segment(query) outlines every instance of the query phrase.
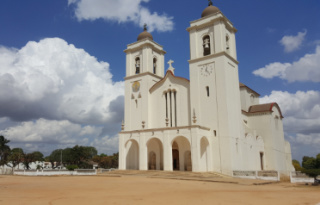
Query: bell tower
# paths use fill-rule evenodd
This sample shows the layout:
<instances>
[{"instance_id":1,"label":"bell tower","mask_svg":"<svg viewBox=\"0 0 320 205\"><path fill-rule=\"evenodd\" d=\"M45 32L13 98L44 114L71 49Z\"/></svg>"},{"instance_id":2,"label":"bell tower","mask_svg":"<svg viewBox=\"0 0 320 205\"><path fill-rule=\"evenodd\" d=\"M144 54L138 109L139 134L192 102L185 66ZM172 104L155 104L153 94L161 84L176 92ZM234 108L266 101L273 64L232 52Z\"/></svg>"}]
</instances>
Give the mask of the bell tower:
<instances>
[{"instance_id":1,"label":"bell tower","mask_svg":"<svg viewBox=\"0 0 320 205\"><path fill-rule=\"evenodd\" d=\"M140 130L149 128L149 122L150 96L149 89L157 82L163 78L164 74L164 54L166 53L160 45L153 41L153 37L147 30L147 26L144 24L144 30L138 37L136 42L129 44L124 52L126 53L126 66L125 89L125 108L124 127L124 131Z\"/></svg>"},{"instance_id":2,"label":"bell tower","mask_svg":"<svg viewBox=\"0 0 320 205\"><path fill-rule=\"evenodd\" d=\"M191 111L197 118L196 124L210 128L219 139L220 147L224 147L221 152L222 160L225 155L225 160L230 161L230 156L232 156L232 140L238 138L242 128L240 127L241 117L240 96L238 70L238 63L236 53L236 47L235 36L236 30L233 25L223 14L217 7L213 6L211 0L209 0L209 5L203 11L200 19L191 22L190 26L187 30L190 36L190 58L189 62L190 78ZM231 163L225 162L222 168L224 170L232 170Z\"/></svg>"}]
</instances>

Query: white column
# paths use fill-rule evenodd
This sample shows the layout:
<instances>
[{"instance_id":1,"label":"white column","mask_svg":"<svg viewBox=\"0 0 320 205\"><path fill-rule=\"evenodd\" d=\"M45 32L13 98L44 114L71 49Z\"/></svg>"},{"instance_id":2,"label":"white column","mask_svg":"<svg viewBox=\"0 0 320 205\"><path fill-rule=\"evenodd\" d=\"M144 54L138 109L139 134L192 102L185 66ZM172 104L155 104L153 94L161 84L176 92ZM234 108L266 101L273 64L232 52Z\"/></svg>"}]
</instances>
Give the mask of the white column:
<instances>
[{"instance_id":1,"label":"white column","mask_svg":"<svg viewBox=\"0 0 320 205\"><path fill-rule=\"evenodd\" d=\"M123 140L124 136L120 134L119 137L119 168L120 170L124 170L126 168L125 165L125 158L126 152L125 154L124 139Z\"/></svg>"},{"instance_id":2,"label":"white column","mask_svg":"<svg viewBox=\"0 0 320 205\"><path fill-rule=\"evenodd\" d=\"M139 170L148 170L148 166L146 165L148 165L147 158L148 160L147 154L148 156L146 142L145 137L146 139L146 137L144 133L140 133L139 148Z\"/></svg>"},{"instance_id":3,"label":"white column","mask_svg":"<svg viewBox=\"0 0 320 205\"><path fill-rule=\"evenodd\" d=\"M164 171L173 171L172 162L172 145L170 143L171 140L167 133L169 131L165 131L163 138L163 161Z\"/></svg>"},{"instance_id":4,"label":"white column","mask_svg":"<svg viewBox=\"0 0 320 205\"><path fill-rule=\"evenodd\" d=\"M200 154L200 143L198 137L198 128L192 128L191 131L191 149L192 167L192 171L195 172L199 172L199 168Z\"/></svg>"},{"instance_id":5,"label":"white column","mask_svg":"<svg viewBox=\"0 0 320 205\"><path fill-rule=\"evenodd\" d=\"M166 97L167 101L166 99L167 107L167 116L166 116L168 119L168 124L169 122L168 127L170 127L170 119L171 121L170 116L170 93L166 92Z\"/></svg>"},{"instance_id":6,"label":"white column","mask_svg":"<svg viewBox=\"0 0 320 205\"><path fill-rule=\"evenodd\" d=\"M175 127L176 126L175 121L175 116L176 118L175 113L175 101L174 92L176 91L171 91L171 100L172 114L172 127Z\"/></svg>"}]
</instances>

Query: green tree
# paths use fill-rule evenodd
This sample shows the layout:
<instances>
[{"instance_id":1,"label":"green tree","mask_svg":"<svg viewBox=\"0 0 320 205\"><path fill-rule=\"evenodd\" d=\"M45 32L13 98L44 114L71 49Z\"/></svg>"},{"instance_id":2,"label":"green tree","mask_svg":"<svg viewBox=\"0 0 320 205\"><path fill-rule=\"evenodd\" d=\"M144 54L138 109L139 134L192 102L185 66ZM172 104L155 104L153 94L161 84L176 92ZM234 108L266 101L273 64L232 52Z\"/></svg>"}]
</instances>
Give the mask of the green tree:
<instances>
[{"instance_id":1,"label":"green tree","mask_svg":"<svg viewBox=\"0 0 320 205\"><path fill-rule=\"evenodd\" d=\"M94 156L92 159L92 161L97 162L99 165L99 167L108 169L109 168L117 168L118 166L118 153L114 153L112 156L108 156L104 154Z\"/></svg>"},{"instance_id":2,"label":"green tree","mask_svg":"<svg viewBox=\"0 0 320 205\"><path fill-rule=\"evenodd\" d=\"M302 160L302 167L306 169L316 169L316 159L312 157L304 156Z\"/></svg>"},{"instance_id":3,"label":"green tree","mask_svg":"<svg viewBox=\"0 0 320 205\"><path fill-rule=\"evenodd\" d=\"M301 171L309 176L314 178L315 184L319 184L320 182L320 180L317 180L317 176L319 176L320 174L320 152L316 157L316 158L305 156L303 157L302 166L303 167Z\"/></svg>"},{"instance_id":4,"label":"green tree","mask_svg":"<svg viewBox=\"0 0 320 205\"><path fill-rule=\"evenodd\" d=\"M34 157L33 153L27 153L29 154L24 154L24 156L23 163L26 169L30 169L30 163L34 162L35 160L35 155Z\"/></svg>"},{"instance_id":5,"label":"green tree","mask_svg":"<svg viewBox=\"0 0 320 205\"><path fill-rule=\"evenodd\" d=\"M118 163L119 153L114 153L112 157L112 167L110 168L118 168Z\"/></svg>"},{"instance_id":6,"label":"green tree","mask_svg":"<svg viewBox=\"0 0 320 205\"><path fill-rule=\"evenodd\" d=\"M316 165L317 169L320 169L320 152L316 157Z\"/></svg>"},{"instance_id":7,"label":"green tree","mask_svg":"<svg viewBox=\"0 0 320 205\"><path fill-rule=\"evenodd\" d=\"M294 167L296 171L301 171L302 168L299 161L297 160L292 160L292 164Z\"/></svg>"},{"instance_id":8,"label":"green tree","mask_svg":"<svg viewBox=\"0 0 320 205\"><path fill-rule=\"evenodd\" d=\"M32 152L32 153L34 157L34 161L35 159L34 163L36 161L41 161L39 162L44 161L44 156L41 152L37 151L34 152Z\"/></svg>"},{"instance_id":9,"label":"green tree","mask_svg":"<svg viewBox=\"0 0 320 205\"><path fill-rule=\"evenodd\" d=\"M61 163L62 154L60 154L64 151L61 149L55 149L57 150L53 150L51 154L47 157L46 156L46 160L48 160L51 164L52 168L55 168L54 163L55 162L57 162L56 166L57 164L57 166L61 164L60 161Z\"/></svg>"},{"instance_id":10,"label":"green tree","mask_svg":"<svg viewBox=\"0 0 320 205\"><path fill-rule=\"evenodd\" d=\"M10 148L7 144L11 141L9 140L7 140L4 136L0 136L0 166L7 164L8 160L8 157L10 153Z\"/></svg>"},{"instance_id":11,"label":"green tree","mask_svg":"<svg viewBox=\"0 0 320 205\"><path fill-rule=\"evenodd\" d=\"M313 177L314 178L314 182L315 184L319 184L320 182L320 180L317 180L317 176L319 176L320 174L320 169L303 169L302 172L306 174L310 177Z\"/></svg>"},{"instance_id":12,"label":"green tree","mask_svg":"<svg viewBox=\"0 0 320 205\"><path fill-rule=\"evenodd\" d=\"M87 164L89 160L90 160L95 156L97 155L97 151L96 148L92 147L79 146L77 145L72 148L71 152L73 164L74 164L81 168L86 168L91 166Z\"/></svg>"},{"instance_id":13,"label":"green tree","mask_svg":"<svg viewBox=\"0 0 320 205\"><path fill-rule=\"evenodd\" d=\"M18 165L23 162L24 158L24 153L22 149L23 148L16 148L12 149L8 157L8 162L9 160L10 164L6 164L10 167L12 167L12 170Z\"/></svg>"}]
</instances>

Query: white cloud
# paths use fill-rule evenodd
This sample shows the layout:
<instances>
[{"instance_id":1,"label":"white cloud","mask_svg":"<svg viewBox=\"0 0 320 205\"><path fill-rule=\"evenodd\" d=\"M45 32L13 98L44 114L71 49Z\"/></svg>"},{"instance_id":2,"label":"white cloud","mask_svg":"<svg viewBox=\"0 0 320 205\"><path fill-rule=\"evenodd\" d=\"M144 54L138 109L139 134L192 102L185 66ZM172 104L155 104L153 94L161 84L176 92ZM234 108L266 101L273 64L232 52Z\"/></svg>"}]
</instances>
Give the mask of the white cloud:
<instances>
[{"instance_id":1,"label":"white cloud","mask_svg":"<svg viewBox=\"0 0 320 205\"><path fill-rule=\"evenodd\" d=\"M295 36L284 36L280 41L280 45L281 43L284 47L285 52L292 52L299 49L307 33L306 29L304 32L297 32L299 33Z\"/></svg>"},{"instance_id":2,"label":"white cloud","mask_svg":"<svg viewBox=\"0 0 320 205\"><path fill-rule=\"evenodd\" d=\"M297 91L296 93L292 93L280 91L273 91L269 96L265 96L260 99L260 103L273 102L277 102L279 105L284 116L283 122L284 126L284 130L287 136L291 136L291 140L298 143L309 144L313 144L317 143L318 147L320 144L319 136L320 130L320 91ZM296 136L295 139L292 135Z\"/></svg>"},{"instance_id":3,"label":"white cloud","mask_svg":"<svg viewBox=\"0 0 320 205\"><path fill-rule=\"evenodd\" d=\"M15 147L21 147L25 152L40 151L46 155L50 154L52 150L60 148L73 147L76 145L89 146L93 146L97 148L99 152L110 154L117 152L118 148L118 137L108 137L110 136L98 137L102 134L103 127L95 126L82 126L78 124L72 123L70 121L64 120L59 121L55 120L37 119L39 120L24 122L18 125L10 127L0 131L0 135L4 136L11 141L10 146Z\"/></svg>"},{"instance_id":4,"label":"white cloud","mask_svg":"<svg viewBox=\"0 0 320 205\"><path fill-rule=\"evenodd\" d=\"M112 112L109 108L110 103L123 94L123 82L112 82L112 76L109 70L109 64L105 62L98 62L97 59L87 53L82 49L78 49L59 38L44 39L39 42L30 42L24 47L19 50L0 47L0 105L0 117L8 117L16 121L22 121L41 118L61 120L69 120L73 122L80 123L103 124L112 118Z\"/></svg>"},{"instance_id":5,"label":"white cloud","mask_svg":"<svg viewBox=\"0 0 320 205\"><path fill-rule=\"evenodd\" d=\"M107 136L100 138L96 138L91 144L91 146L93 146L97 148L99 150L104 150L104 153L112 154L117 152L118 150L118 146L119 146L118 142L119 138L117 134L116 136L111 137Z\"/></svg>"},{"instance_id":6,"label":"white cloud","mask_svg":"<svg viewBox=\"0 0 320 205\"><path fill-rule=\"evenodd\" d=\"M80 21L85 20L95 20L101 18L106 20L115 21L119 23L132 22L142 27L144 23L148 24L149 31L157 30L161 32L170 31L173 29L173 17L170 17L165 14L160 15L155 12L151 13L149 9L143 6L142 3L146 3L150 0L68 0L68 5L75 5L75 14L76 18Z\"/></svg>"},{"instance_id":7,"label":"white cloud","mask_svg":"<svg viewBox=\"0 0 320 205\"><path fill-rule=\"evenodd\" d=\"M283 79L284 77L285 79L285 72L287 68L291 66L291 64L289 63L282 63L276 62L265 66L264 68L261 68L252 72L254 73L252 74L263 77L264 78L270 79L274 77L279 77Z\"/></svg>"},{"instance_id":8,"label":"white cloud","mask_svg":"<svg viewBox=\"0 0 320 205\"><path fill-rule=\"evenodd\" d=\"M316 133L308 135L301 134L297 134L296 140L299 144L300 143L307 145L313 145L320 146L320 135L319 133Z\"/></svg>"},{"instance_id":9,"label":"white cloud","mask_svg":"<svg viewBox=\"0 0 320 205\"><path fill-rule=\"evenodd\" d=\"M320 82L320 47L319 44L316 48L316 52L311 54L307 54L301 58L297 61L292 63L283 63L277 62L269 64L264 67L254 71L253 72L254 75L269 79L271 78L278 77L285 80L289 82L294 82L298 81L302 82L309 81L316 82Z\"/></svg>"},{"instance_id":10,"label":"white cloud","mask_svg":"<svg viewBox=\"0 0 320 205\"><path fill-rule=\"evenodd\" d=\"M59 38L49 38L36 42L30 42L21 49L0 47L0 133L10 140L10 147L20 147L27 151L34 151L38 150L48 154L54 149L76 146L76 144L88 146L92 143L104 144L105 136L114 136L120 130L123 117L123 104L124 82L112 82L112 75L109 70L109 64L105 62L98 62L96 58L90 55L82 49L79 49ZM117 152L118 146L111 145L107 149L102 146L100 152L110 151Z\"/></svg>"},{"instance_id":11,"label":"white cloud","mask_svg":"<svg viewBox=\"0 0 320 205\"><path fill-rule=\"evenodd\" d=\"M72 123L66 120L59 121L53 120L47 120L42 118L35 121L22 122L21 124L16 126L10 127L4 130L0 131L1 134L5 136L9 139L15 142L23 142L44 143L69 144L75 145L77 144L86 137L90 136L88 135L98 136L102 129L97 127L90 126L86 126L82 127L81 125ZM90 131L88 134L88 129Z\"/></svg>"}]
</instances>

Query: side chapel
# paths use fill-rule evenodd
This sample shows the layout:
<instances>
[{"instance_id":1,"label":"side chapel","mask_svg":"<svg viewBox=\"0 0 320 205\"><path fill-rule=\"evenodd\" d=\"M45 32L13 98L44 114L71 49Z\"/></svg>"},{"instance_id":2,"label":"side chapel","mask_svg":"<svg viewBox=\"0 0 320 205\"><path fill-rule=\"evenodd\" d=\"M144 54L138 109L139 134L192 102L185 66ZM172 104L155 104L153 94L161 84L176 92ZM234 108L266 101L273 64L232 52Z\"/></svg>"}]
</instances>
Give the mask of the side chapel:
<instances>
[{"instance_id":1,"label":"side chapel","mask_svg":"<svg viewBox=\"0 0 320 205\"><path fill-rule=\"evenodd\" d=\"M209 6L204 9L200 19L191 22L188 30L190 37L190 57L189 64L190 80L174 75L173 61L169 61L169 67L165 73L164 55L166 54L162 46L155 42L152 35L147 31L146 26L135 42L128 45L126 51L125 108L124 122L122 124L122 130L119 134L119 169L154 170L163 170L170 171L174 170L200 172L217 172L229 175L235 170L275 170L285 174L293 170L291 163L291 150L289 142L284 139L282 116L281 110L277 103L259 104L259 93L239 82L235 34L237 30L222 12L209 1Z\"/></svg>"}]
</instances>

